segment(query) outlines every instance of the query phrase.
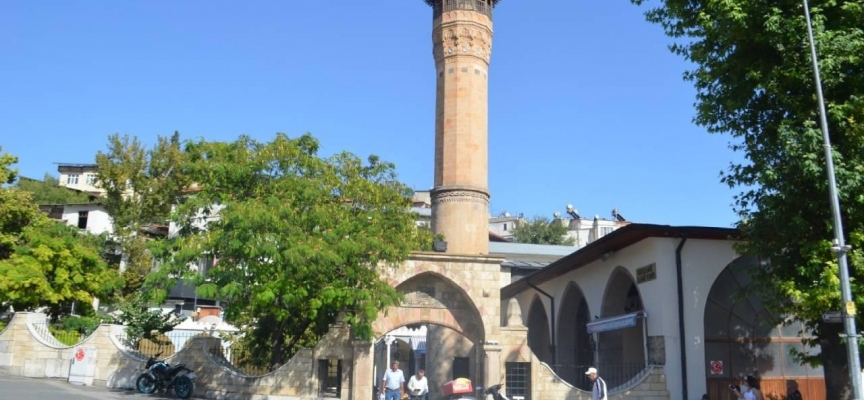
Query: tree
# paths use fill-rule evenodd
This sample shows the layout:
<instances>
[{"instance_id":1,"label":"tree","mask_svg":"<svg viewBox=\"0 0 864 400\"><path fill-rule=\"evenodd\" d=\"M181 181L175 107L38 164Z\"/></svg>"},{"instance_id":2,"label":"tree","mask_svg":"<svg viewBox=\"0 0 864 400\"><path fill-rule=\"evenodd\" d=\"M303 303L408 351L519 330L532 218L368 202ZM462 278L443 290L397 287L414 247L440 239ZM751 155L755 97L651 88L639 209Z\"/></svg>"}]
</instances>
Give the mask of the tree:
<instances>
[{"instance_id":1,"label":"tree","mask_svg":"<svg viewBox=\"0 0 864 400\"><path fill-rule=\"evenodd\" d=\"M135 137L110 135L107 152L98 152L96 157L99 173L97 184L106 191L102 200L111 219L115 238L123 255L125 269L123 273L125 284L122 295L127 296L137 292L152 267L152 256L147 249L149 238L141 233L141 229L153 223L164 224L168 221L172 206L177 203L191 182L180 172L185 155L180 146L179 132L175 132L170 138L159 136L155 146L149 150Z\"/></svg>"},{"instance_id":2,"label":"tree","mask_svg":"<svg viewBox=\"0 0 864 400\"><path fill-rule=\"evenodd\" d=\"M53 204L83 204L92 202L90 195L60 186L58 180L50 174L45 174L43 181L21 177L17 182L15 186L19 190L31 193L31 197L33 202L40 205Z\"/></svg>"},{"instance_id":3,"label":"tree","mask_svg":"<svg viewBox=\"0 0 864 400\"><path fill-rule=\"evenodd\" d=\"M179 204L174 220L180 228L180 235L163 243L158 252L163 263L157 272L148 277L147 290L161 298L180 276L196 284L199 297L227 299L226 318L246 328L246 343L256 361L272 368L286 362L300 346L316 343L341 311L359 338L371 338L371 323L380 311L400 300L397 290L381 279L381 268L396 268L425 236L416 228L407 187L397 181L394 166L371 155L366 162L349 153L341 153L328 158L318 157L319 142L308 134L295 139L280 134L271 142L260 142L244 136L231 143L198 141L185 144L188 156L184 169L198 185L198 190ZM189 266L203 257L212 257L216 264L202 275L191 271Z\"/></svg>"},{"instance_id":4,"label":"tree","mask_svg":"<svg viewBox=\"0 0 864 400\"><path fill-rule=\"evenodd\" d=\"M25 311L47 306L49 307L76 302L86 305L90 304L94 298L108 295L116 287L117 275L109 269L100 255L105 238L92 235L80 234L76 228L45 218L24 228L19 244L8 259L0 260L0 303L11 304L16 310Z\"/></svg>"},{"instance_id":5,"label":"tree","mask_svg":"<svg viewBox=\"0 0 864 400\"><path fill-rule=\"evenodd\" d=\"M90 235L82 235L74 228L47 218L32 201L29 193L10 187L2 187L0 191L0 304L8 304L19 310L29 310L46 306L50 307L73 302L90 303L94 296L104 295L113 289L116 277L100 256L104 238ZM18 161L16 157L6 154L0 157L0 179L7 184L13 183L18 172L9 167Z\"/></svg>"},{"instance_id":6,"label":"tree","mask_svg":"<svg viewBox=\"0 0 864 400\"><path fill-rule=\"evenodd\" d=\"M515 226L513 230L513 234L516 241L520 243L558 245L566 245L571 246L575 244L575 238L566 236L569 228L558 220L551 220L545 217L536 216L532 219L527 221L520 221Z\"/></svg>"},{"instance_id":7,"label":"tree","mask_svg":"<svg viewBox=\"0 0 864 400\"><path fill-rule=\"evenodd\" d=\"M667 35L677 41L670 48L695 66L683 75L697 89L695 122L711 132L732 135L731 149L744 153L747 161L731 164L721 181L742 191L735 199L735 208L742 220L737 225L747 241L738 248L741 253L762 255L770 260L769 266L752 269L754 288L775 314L799 318L812 330L822 354L802 357L802 361L823 363L829 399L847 399L851 397L844 343L839 336L842 325L823 323L821 313L841 309L837 262L830 249L833 233L821 133L818 124L818 110L803 7L799 0L772 1L732 0L723 2L690 0L665 0L659 7L647 11L647 20L662 25ZM854 250L850 254L853 293L859 308L864 302L860 280L864 266L861 249L864 244L864 66L864 1L814 0L811 9L822 75L846 236ZM645 0L631 0L639 5Z\"/></svg>"}]
</instances>

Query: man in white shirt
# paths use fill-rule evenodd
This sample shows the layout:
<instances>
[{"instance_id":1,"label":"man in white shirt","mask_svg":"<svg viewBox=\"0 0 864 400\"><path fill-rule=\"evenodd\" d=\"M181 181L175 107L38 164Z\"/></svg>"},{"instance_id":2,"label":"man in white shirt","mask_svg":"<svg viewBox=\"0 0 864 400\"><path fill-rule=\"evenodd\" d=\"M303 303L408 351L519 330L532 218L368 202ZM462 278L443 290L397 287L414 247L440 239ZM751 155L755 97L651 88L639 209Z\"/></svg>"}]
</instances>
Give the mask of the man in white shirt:
<instances>
[{"instance_id":1,"label":"man in white shirt","mask_svg":"<svg viewBox=\"0 0 864 400\"><path fill-rule=\"evenodd\" d=\"M385 389L385 400L400 400L403 392L404 392L404 385L405 381L403 372L399 368L399 361L393 361L390 369L386 371L382 380L384 391Z\"/></svg>"},{"instance_id":2,"label":"man in white shirt","mask_svg":"<svg viewBox=\"0 0 864 400\"><path fill-rule=\"evenodd\" d=\"M425 376L425 370L420 368L417 373L410 378L408 384L409 395L412 400L418 400L424 397L428 391L428 382Z\"/></svg>"},{"instance_id":3,"label":"man in white shirt","mask_svg":"<svg viewBox=\"0 0 864 400\"><path fill-rule=\"evenodd\" d=\"M592 400L607 400L608 398L607 388L604 380L598 376L598 372L596 368L592 367L587 370L585 374L593 381L592 396Z\"/></svg>"}]
</instances>

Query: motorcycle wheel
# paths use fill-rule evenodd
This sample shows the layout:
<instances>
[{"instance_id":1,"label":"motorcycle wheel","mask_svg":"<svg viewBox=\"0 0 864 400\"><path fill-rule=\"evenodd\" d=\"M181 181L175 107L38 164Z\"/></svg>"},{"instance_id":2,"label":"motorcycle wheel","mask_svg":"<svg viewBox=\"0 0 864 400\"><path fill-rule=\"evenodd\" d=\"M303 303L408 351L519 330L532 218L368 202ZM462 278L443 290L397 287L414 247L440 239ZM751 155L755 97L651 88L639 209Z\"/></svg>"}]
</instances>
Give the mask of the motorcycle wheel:
<instances>
[{"instance_id":1,"label":"motorcycle wheel","mask_svg":"<svg viewBox=\"0 0 864 400\"><path fill-rule=\"evenodd\" d=\"M174 390L175 394L178 398L185 399L190 398L194 390L194 384L192 380L185 376L178 376L174 382Z\"/></svg>"},{"instance_id":2,"label":"motorcycle wheel","mask_svg":"<svg viewBox=\"0 0 864 400\"><path fill-rule=\"evenodd\" d=\"M156 388L156 382L153 376L149 374L143 374L138 377L136 383L136 387L139 392L145 394L151 394L155 392Z\"/></svg>"}]
</instances>

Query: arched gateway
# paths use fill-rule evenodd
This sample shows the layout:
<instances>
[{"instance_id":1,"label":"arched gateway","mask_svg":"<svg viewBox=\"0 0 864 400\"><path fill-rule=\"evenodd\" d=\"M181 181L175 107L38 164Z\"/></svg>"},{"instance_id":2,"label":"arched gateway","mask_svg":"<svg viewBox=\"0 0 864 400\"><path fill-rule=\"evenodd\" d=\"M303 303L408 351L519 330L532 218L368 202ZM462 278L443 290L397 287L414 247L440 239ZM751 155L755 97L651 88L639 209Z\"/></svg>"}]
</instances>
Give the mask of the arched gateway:
<instances>
[{"instance_id":1,"label":"arched gateway","mask_svg":"<svg viewBox=\"0 0 864 400\"><path fill-rule=\"evenodd\" d=\"M372 325L374 335L378 338L398 328L407 326L426 325L430 327L430 336L440 343L426 342L427 355L442 358L443 362L427 360L427 365L452 365L454 356L446 351L446 345L452 346L452 341L470 341L471 380L476 384L485 385L497 383L502 379L499 342L500 330L500 314L501 258L486 256L469 256L435 253L414 253L410 260L397 267L381 267L383 277L405 297L401 304L383 311ZM353 340L354 357L351 375L352 399L368 399L380 378L381 372L374 367L373 341ZM437 371L436 384L440 385L450 371ZM446 335L439 330L450 331L451 335Z\"/></svg>"}]
</instances>

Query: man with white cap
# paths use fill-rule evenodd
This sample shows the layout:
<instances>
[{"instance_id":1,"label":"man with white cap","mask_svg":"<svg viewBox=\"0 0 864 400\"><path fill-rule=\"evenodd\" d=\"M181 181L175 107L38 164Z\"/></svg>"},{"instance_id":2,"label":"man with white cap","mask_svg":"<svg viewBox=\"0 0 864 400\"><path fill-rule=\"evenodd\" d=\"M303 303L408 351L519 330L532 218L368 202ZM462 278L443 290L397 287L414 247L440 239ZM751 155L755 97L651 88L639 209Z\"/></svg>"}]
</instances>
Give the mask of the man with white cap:
<instances>
[{"instance_id":1,"label":"man with white cap","mask_svg":"<svg viewBox=\"0 0 864 400\"><path fill-rule=\"evenodd\" d=\"M592 395L592 400L607 400L607 389L606 384L604 380L598 376L597 369L591 366L585 373L593 382Z\"/></svg>"}]
</instances>

